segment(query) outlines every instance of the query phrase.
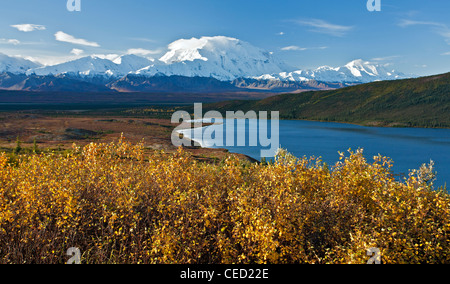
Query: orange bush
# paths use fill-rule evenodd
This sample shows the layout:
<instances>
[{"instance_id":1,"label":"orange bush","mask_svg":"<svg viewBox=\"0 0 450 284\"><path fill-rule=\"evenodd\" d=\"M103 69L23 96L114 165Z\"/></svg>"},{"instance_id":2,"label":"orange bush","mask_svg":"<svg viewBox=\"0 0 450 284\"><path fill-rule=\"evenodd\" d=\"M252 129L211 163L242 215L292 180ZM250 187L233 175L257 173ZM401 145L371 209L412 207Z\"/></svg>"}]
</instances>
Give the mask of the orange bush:
<instances>
[{"instance_id":1,"label":"orange bush","mask_svg":"<svg viewBox=\"0 0 450 284\"><path fill-rule=\"evenodd\" d=\"M376 156L373 163L368 163L361 152L351 153L331 168L316 159L298 159L281 150L275 162L267 165L245 163L232 156L215 165L198 162L181 149L175 155L156 152L145 155L142 145L133 145L122 140L117 143L105 144L91 144L81 149L75 146L72 155L45 154L21 156L17 164L9 164L5 155L0 155L0 263L63 263L67 261L66 250L71 247L80 247L83 263L364 263L368 260L366 249L373 247L381 249L383 263L450 263L450 199L447 193L433 189L428 180L423 179L423 172L416 172L403 182L396 181L390 172L391 162L385 158Z\"/></svg>"}]
</instances>

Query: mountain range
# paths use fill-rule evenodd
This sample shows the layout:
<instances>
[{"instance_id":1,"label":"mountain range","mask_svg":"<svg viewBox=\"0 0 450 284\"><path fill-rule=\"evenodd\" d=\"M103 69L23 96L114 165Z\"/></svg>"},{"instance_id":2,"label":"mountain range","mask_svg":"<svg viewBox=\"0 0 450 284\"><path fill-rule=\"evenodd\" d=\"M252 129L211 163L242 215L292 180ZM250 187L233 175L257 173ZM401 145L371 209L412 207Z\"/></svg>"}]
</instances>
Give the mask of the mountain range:
<instances>
[{"instance_id":1,"label":"mountain range","mask_svg":"<svg viewBox=\"0 0 450 284\"><path fill-rule=\"evenodd\" d=\"M369 82L401 79L411 77L382 65L358 59L340 67L323 66L313 70L297 70L275 57L272 53L235 38L219 36L176 40L168 46L168 50L160 59L151 59L131 54L113 57L94 55L51 66L43 66L28 60L0 54L0 89L9 90L42 91L147 92L187 92L252 91L287 92L332 89Z\"/></svg>"}]
</instances>

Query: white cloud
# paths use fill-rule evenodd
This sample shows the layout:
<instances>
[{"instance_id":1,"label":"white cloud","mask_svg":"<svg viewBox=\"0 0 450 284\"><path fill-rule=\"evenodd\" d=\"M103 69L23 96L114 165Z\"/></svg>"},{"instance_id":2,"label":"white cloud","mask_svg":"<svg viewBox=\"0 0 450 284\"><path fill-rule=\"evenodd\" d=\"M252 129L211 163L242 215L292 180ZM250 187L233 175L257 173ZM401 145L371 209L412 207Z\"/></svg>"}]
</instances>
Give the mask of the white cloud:
<instances>
[{"instance_id":1,"label":"white cloud","mask_svg":"<svg viewBox=\"0 0 450 284\"><path fill-rule=\"evenodd\" d=\"M440 54L443 56L450 56L450 52L446 52L444 53Z\"/></svg>"},{"instance_id":2,"label":"white cloud","mask_svg":"<svg viewBox=\"0 0 450 284\"><path fill-rule=\"evenodd\" d=\"M445 41L450 45L450 29L448 29L439 31L438 32L442 37L444 37Z\"/></svg>"},{"instance_id":3,"label":"white cloud","mask_svg":"<svg viewBox=\"0 0 450 284\"><path fill-rule=\"evenodd\" d=\"M19 30L19 31L26 32L31 32L37 30L46 30L46 27L42 25L28 24L21 24L17 25L12 25L10 26Z\"/></svg>"},{"instance_id":4,"label":"white cloud","mask_svg":"<svg viewBox=\"0 0 450 284\"><path fill-rule=\"evenodd\" d=\"M338 37L341 37L345 35L349 32L355 27L351 26L348 26L333 24L320 19L312 19L308 20L299 20L293 21L296 23L303 26L307 26L312 28L310 31L318 33L321 33L330 35Z\"/></svg>"},{"instance_id":5,"label":"white cloud","mask_svg":"<svg viewBox=\"0 0 450 284\"><path fill-rule=\"evenodd\" d=\"M0 44L5 44L18 45L22 43L19 40L15 39L0 39Z\"/></svg>"},{"instance_id":6,"label":"white cloud","mask_svg":"<svg viewBox=\"0 0 450 284\"><path fill-rule=\"evenodd\" d=\"M436 26L439 27L446 27L445 25L437 22L421 21L419 21L409 20L404 19L400 21L399 26L402 27L406 27L418 25Z\"/></svg>"},{"instance_id":7,"label":"white cloud","mask_svg":"<svg viewBox=\"0 0 450 284\"><path fill-rule=\"evenodd\" d=\"M145 42L154 43L158 41L150 39L146 38L138 37L134 37L132 38L128 38L131 40Z\"/></svg>"},{"instance_id":8,"label":"white cloud","mask_svg":"<svg viewBox=\"0 0 450 284\"><path fill-rule=\"evenodd\" d=\"M325 46L320 47L316 47L308 48L296 46L288 46L286 47L281 48L281 50L286 51L298 51L315 50L323 50L329 48Z\"/></svg>"},{"instance_id":9,"label":"white cloud","mask_svg":"<svg viewBox=\"0 0 450 284\"><path fill-rule=\"evenodd\" d=\"M74 48L70 53L75 55L78 56L79 56L84 53L84 50Z\"/></svg>"},{"instance_id":10,"label":"white cloud","mask_svg":"<svg viewBox=\"0 0 450 284\"><path fill-rule=\"evenodd\" d=\"M73 44L81 45L85 46L96 47L100 47L100 45L99 44L95 42L91 42L84 39L75 38L74 36L67 34L61 31L58 31L55 35L55 39L58 41L65 42Z\"/></svg>"},{"instance_id":11,"label":"white cloud","mask_svg":"<svg viewBox=\"0 0 450 284\"><path fill-rule=\"evenodd\" d=\"M278 35L282 36L286 34L284 32L280 32L279 34L278 32Z\"/></svg>"},{"instance_id":12,"label":"white cloud","mask_svg":"<svg viewBox=\"0 0 450 284\"><path fill-rule=\"evenodd\" d=\"M139 48L135 48L131 49L128 49L127 54L130 54L144 56L160 54L163 51L159 50L150 50Z\"/></svg>"},{"instance_id":13,"label":"white cloud","mask_svg":"<svg viewBox=\"0 0 450 284\"><path fill-rule=\"evenodd\" d=\"M438 34L443 37L446 42L450 45L450 27L449 27L445 24L437 22L423 21L421 21L407 20L404 19L400 21L398 25L401 27L405 28L407 27L420 25L433 27L434 32Z\"/></svg>"},{"instance_id":14,"label":"white cloud","mask_svg":"<svg viewBox=\"0 0 450 284\"><path fill-rule=\"evenodd\" d=\"M394 55L393 56L389 56L383 57L372 58L371 61L388 61L396 59L402 56Z\"/></svg>"},{"instance_id":15,"label":"white cloud","mask_svg":"<svg viewBox=\"0 0 450 284\"><path fill-rule=\"evenodd\" d=\"M281 48L281 50L286 51L303 51L307 50L307 48L303 48L298 46L289 46Z\"/></svg>"}]
</instances>

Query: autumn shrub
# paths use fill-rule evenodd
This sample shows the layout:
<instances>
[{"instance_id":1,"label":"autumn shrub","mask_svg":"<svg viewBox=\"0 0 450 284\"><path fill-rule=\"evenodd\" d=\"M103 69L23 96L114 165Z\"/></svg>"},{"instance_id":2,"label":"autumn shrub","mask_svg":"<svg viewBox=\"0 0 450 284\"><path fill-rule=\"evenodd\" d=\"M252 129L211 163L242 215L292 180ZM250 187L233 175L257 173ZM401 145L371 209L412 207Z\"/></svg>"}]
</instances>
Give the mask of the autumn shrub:
<instances>
[{"instance_id":1,"label":"autumn shrub","mask_svg":"<svg viewBox=\"0 0 450 284\"><path fill-rule=\"evenodd\" d=\"M135 145L122 140L109 144L91 144L82 148L75 146L71 154L41 154L21 155L16 163L10 163L6 155L0 155L0 263L65 263L68 259L66 252L71 246L81 249L83 263L180 263L184 264L235 263L249 264L262 263L367 263L367 249L374 247L380 249L383 263L450 263L450 197L445 191L434 189L423 169L411 173L408 179L398 182L391 173L391 161L379 155L370 164L364 156L362 150L341 156L341 160L331 168L316 158L296 158L281 149L274 163L263 164L243 162L231 155L221 163L209 164L199 162L182 149L173 154L158 152L145 154L143 144Z\"/></svg>"}]
</instances>

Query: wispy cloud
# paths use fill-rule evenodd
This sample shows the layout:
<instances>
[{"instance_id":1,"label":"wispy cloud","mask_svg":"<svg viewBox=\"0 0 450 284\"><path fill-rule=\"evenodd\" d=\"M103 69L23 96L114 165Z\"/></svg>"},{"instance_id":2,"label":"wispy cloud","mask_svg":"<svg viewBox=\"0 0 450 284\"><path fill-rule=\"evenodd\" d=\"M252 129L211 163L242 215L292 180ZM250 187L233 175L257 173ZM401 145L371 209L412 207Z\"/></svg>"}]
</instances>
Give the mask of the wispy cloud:
<instances>
[{"instance_id":1,"label":"wispy cloud","mask_svg":"<svg viewBox=\"0 0 450 284\"><path fill-rule=\"evenodd\" d=\"M163 51L159 50L149 50L141 48L135 48L131 49L128 49L127 54L139 55L144 56L160 54Z\"/></svg>"},{"instance_id":2,"label":"wispy cloud","mask_svg":"<svg viewBox=\"0 0 450 284\"><path fill-rule=\"evenodd\" d=\"M0 39L0 44L3 44L18 45L22 43L18 40L16 39Z\"/></svg>"},{"instance_id":3,"label":"wispy cloud","mask_svg":"<svg viewBox=\"0 0 450 284\"><path fill-rule=\"evenodd\" d=\"M313 32L327 34L333 36L340 37L344 36L349 32L355 28L353 26L349 26L334 24L328 22L320 19L310 19L308 20L295 20L294 22L300 25L304 26L311 27L310 31Z\"/></svg>"},{"instance_id":4,"label":"wispy cloud","mask_svg":"<svg viewBox=\"0 0 450 284\"><path fill-rule=\"evenodd\" d=\"M83 54L84 52L84 50L74 48L70 53L76 56L79 56Z\"/></svg>"},{"instance_id":5,"label":"wispy cloud","mask_svg":"<svg viewBox=\"0 0 450 284\"><path fill-rule=\"evenodd\" d=\"M440 54L443 56L450 56L450 52L446 52L444 53Z\"/></svg>"},{"instance_id":6,"label":"wispy cloud","mask_svg":"<svg viewBox=\"0 0 450 284\"><path fill-rule=\"evenodd\" d=\"M306 48L306 47L295 46L293 45L294 46L289 46L281 48L282 51L298 51L315 50L323 50L329 48L325 46L319 47Z\"/></svg>"},{"instance_id":7,"label":"wispy cloud","mask_svg":"<svg viewBox=\"0 0 450 284\"><path fill-rule=\"evenodd\" d=\"M55 39L58 41L74 44L86 46L95 47L100 47L99 43L88 41L84 39L75 38L74 36L67 34L61 31L58 31L55 35Z\"/></svg>"},{"instance_id":8,"label":"wispy cloud","mask_svg":"<svg viewBox=\"0 0 450 284\"><path fill-rule=\"evenodd\" d=\"M401 27L405 28L413 26L428 26L433 28L433 31L443 37L446 42L450 45L450 30L449 26L443 23L438 22L426 21L418 21L404 19L400 21L398 25Z\"/></svg>"},{"instance_id":9,"label":"wispy cloud","mask_svg":"<svg viewBox=\"0 0 450 284\"><path fill-rule=\"evenodd\" d=\"M450 29L445 30L439 31L438 32L442 37L444 37L445 41L450 45Z\"/></svg>"},{"instance_id":10,"label":"wispy cloud","mask_svg":"<svg viewBox=\"0 0 450 284\"><path fill-rule=\"evenodd\" d=\"M11 27L15 28L20 31L25 32L32 32L36 30L46 30L46 27L42 25L28 24L20 24L16 25L11 25Z\"/></svg>"},{"instance_id":11,"label":"wispy cloud","mask_svg":"<svg viewBox=\"0 0 450 284\"><path fill-rule=\"evenodd\" d=\"M380 57L372 58L371 61L381 62L384 61L389 61L402 57L398 55L394 55L392 56Z\"/></svg>"},{"instance_id":12,"label":"wispy cloud","mask_svg":"<svg viewBox=\"0 0 450 284\"><path fill-rule=\"evenodd\" d=\"M151 43L155 43L158 41L151 39L139 37L131 37L133 38L128 38L128 39L136 41L145 42Z\"/></svg>"},{"instance_id":13,"label":"wispy cloud","mask_svg":"<svg viewBox=\"0 0 450 284\"><path fill-rule=\"evenodd\" d=\"M281 48L281 50L286 51L302 51L307 50L307 48L303 48L298 46L289 46Z\"/></svg>"},{"instance_id":14,"label":"wispy cloud","mask_svg":"<svg viewBox=\"0 0 450 284\"><path fill-rule=\"evenodd\" d=\"M446 25L441 23L436 22L424 21L419 21L403 19L399 22L399 26L402 27L406 27L420 25L432 26L439 27L446 27Z\"/></svg>"}]
</instances>

